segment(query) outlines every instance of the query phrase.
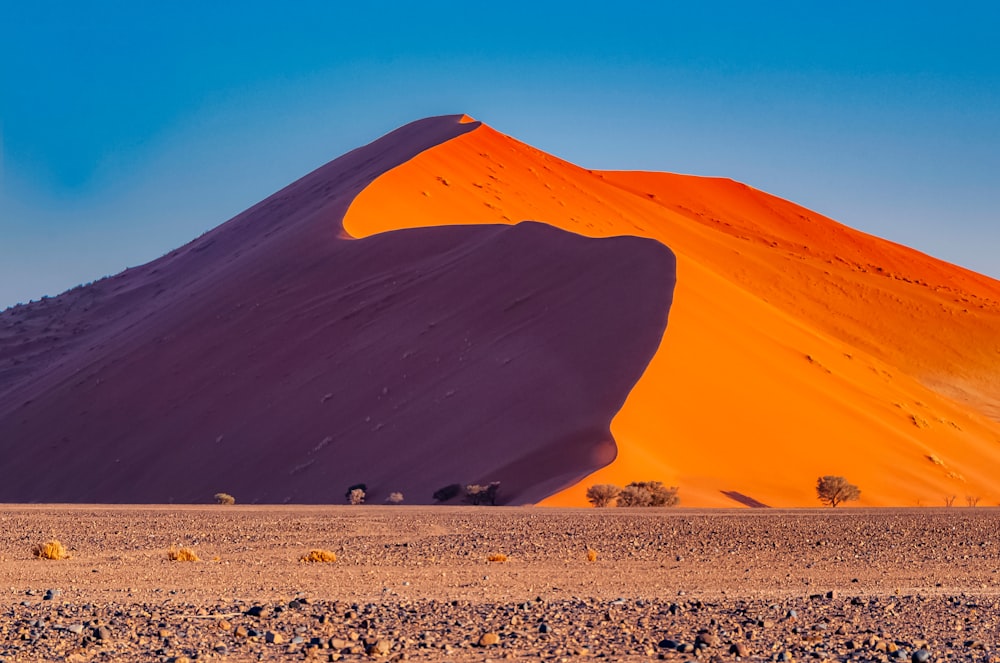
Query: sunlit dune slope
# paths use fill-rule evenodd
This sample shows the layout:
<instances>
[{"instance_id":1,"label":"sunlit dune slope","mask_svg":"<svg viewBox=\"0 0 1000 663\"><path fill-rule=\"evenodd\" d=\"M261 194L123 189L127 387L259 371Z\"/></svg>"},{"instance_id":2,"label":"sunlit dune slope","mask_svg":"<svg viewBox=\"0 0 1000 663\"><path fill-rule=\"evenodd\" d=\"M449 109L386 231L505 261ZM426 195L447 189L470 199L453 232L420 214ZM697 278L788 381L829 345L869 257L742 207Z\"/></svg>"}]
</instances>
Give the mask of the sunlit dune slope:
<instances>
[{"instance_id":1,"label":"sunlit dune slope","mask_svg":"<svg viewBox=\"0 0 1000 663\"><path fill-rule=\"evenodd\" d=\"M392 492L402 492L407 503L431 503L434 491L449 484L502 481L502 503L532 503L574 484L615 457L609 425L660 343L670 306L675 268L673 254L658 242L640 238L592 239L541 224L419 228L357 240L344 236L340 222L351 200L376 177L433 146L476 128L468 118L442 117L415 122L322 167L214 230L157 261L53 298L0 312L0 502L205 502L223 490L242 502L342 502L348 485L366 483L368 501L381 502Z\"/></svg>"},{"instance_id":2,"label":"sunlit dune slope","mask_svg":"<svg viewBox=\"0 0 1000 663\"><path fill-rule=\"evenodd\" d=\"M593 237L632 235L657 239L671 248L677 256L677 282L670 322L658 352L612 424L619 455L613 463L543 503L555 505L583 504L586 485L652 479L679 486L686 505L729 506L753 502L776 506L815 505L815 479L822 474L843 474L862 488L862 505L940 505L951 495L963 504L967 495L996 503L1000 490L1000 282L851 229L797 205L729 180L656 173L589 172L483 126L432 148L384 174L357 196L344 220L350 236L367 236L398 228L451 224L514 223L528 218ZM608 351L624 339L609 339Z\"/></svg>"}]
</instances>

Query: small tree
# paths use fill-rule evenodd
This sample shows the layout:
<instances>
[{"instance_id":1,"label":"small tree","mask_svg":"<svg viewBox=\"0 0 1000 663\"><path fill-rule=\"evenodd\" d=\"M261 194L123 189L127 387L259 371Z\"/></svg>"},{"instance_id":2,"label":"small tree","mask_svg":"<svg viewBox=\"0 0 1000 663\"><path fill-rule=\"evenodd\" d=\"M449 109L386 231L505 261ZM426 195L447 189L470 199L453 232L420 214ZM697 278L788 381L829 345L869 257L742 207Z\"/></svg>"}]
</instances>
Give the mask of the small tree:
<instances>
[{"instance_id":1,"label":"small tree","mask_svg":"<svg viewBox=\"0 0 1000 663\"><path fill-rule=\"evenodd\" d=\"M980 500L980 496L966 496L966 502L969 508L976 507Z\"/></svg>"},{"instance_id":2,"label":"small tree","mask_svg":"<svg viewBox=\"0 0 1000 663\"><path fill-rule=\"evenodd\" d=\"M356 490L360 490L363 494L367 492L367 485L364 483L357 483L349 486L345 492L345 497L350 503L353 492Z\"/></svg>"},{"instance_id":3,"label":"small tree","mask_svg":"<svg viewBox=\"0 0 1000 663\"><path fill-rule=\"evenodd\" d=\"M612 501L616 499L621 492L621 488L612 484L598 484L588 487L586 495L587 499L594 507L599 508L608 507Z\"/></svg>"},{"instance_id":4,"label":"small tree","mask_svg":"<svg viewBox=\"0 0 1000 663\"><path fill-rule=\"evenodd\" d=\"M214 497L217 503L221 505L231 505L235 504L235 499L232 495L225 493L218 493L214 495Z\"/></svg>"},{"instance_id":5,"label":"small tree","mask_svg":"<svg viewBox=\"0 0 1000 663\"><path fill-rule=\"evenodd\" d=\"M404 500L403 494L400 492L393 492L386 498L386 502L392 504L401 504Z\"/></svg>"},{"instance_id":6,"label":"small tree","mask_svg":"<svg viewBox=\"0 0 1000 663\"><path fill-rule=\"evenodd\" d=\"M651 505L653 498L649 490L644 487L634 484L629 484L620 492L617 498L617 507L646 507Z\"/></svg>"},{"instance_id":7,"label":"small tree","mask_svg":"<svg viewBox=\"0 0 1000 663\"><path fill-rule=\"evenodd\" d=\"M359 505L364 503L365 499L365 491L359 488L355 488L350 491L349 496L349 503L352 505Z\"/></svg>"},{"instance_id":8,"label":"small tree","mask_svg":"<svg viewBox=\"0 0 1000 663\"><path fill-rule=\"evenodd\" d=\"M948 507L952 507L954 504L956 498L955 494L950 496L946 496L945 499L945 506Z\"/></svg>"},{"instance_id":9,"label":"small tree","mask_svg":"<svg viewBox=\"0 0 1000 663\"><path fill-rule=\"evenodd\" d=\"M485 486L475 484L467 485L465 489L466 495L465 500L474 505L496 505L496 500L500 482L492 482Z\"/></svg>"},{"instance_id":10,"label":"small tree","mask_svg":"<svg viewBox=\"0 0 1000 663\"><path fill-rule=\"evenodd\" d=\"M861 492L857 486L849 483L845 477L839 476L826 475L819 478L816 487L818 499L831 507L837 507L841 502L859 500Z\"/></svg>"},{"instance_id":11,"label":"small tree","mask_svg":"<svg viewBox=\"0 0 1000 663\"><path fill-rule=\"evenodd\" d=\"M649 504L646 506L657 507L672 507L677 505L680 500L678 496L678 487L667 487L658 481L647 481L643 482L632 482L626 487L633 487L645 490L649 493Z\"/></svg>"}]
</instances>

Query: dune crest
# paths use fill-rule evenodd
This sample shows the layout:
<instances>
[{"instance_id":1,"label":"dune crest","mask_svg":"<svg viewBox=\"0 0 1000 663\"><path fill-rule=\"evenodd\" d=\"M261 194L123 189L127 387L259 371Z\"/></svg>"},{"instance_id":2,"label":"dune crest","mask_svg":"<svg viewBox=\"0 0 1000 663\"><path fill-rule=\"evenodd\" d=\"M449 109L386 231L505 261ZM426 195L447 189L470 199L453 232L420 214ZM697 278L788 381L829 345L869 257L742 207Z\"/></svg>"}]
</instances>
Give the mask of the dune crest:
<instances>
[{"instance_id":1,"label":"dune crest","mask_svg":"<svg viewBox=\"0 0 1000 663\"><path fill-rule=\"evenodd\" d=\"M409 504L430 503L434 492L445 485L501 482L501 503L532 503L572 485L616 456L609 425L660 343L670 307L676 263L665 246L643 238L592 239L539 223L418 228L354 240L344 234L340 220L354 196L380 174L480 126L463 115L415 122L322 167L214 230L154 262L47 300L0 313L0 502L206 502L223 489L242 503L342 503L347 487L364 482L369 503L401 491Z\"/></svg>"},{"instance_id":2,"label":"dune crest","mask_svg":"<svg viewBox=\"0 0 1000 663\"><path fill-rule=\"evenodd\" d=\"M620 452L615 462L543 504L582 505L587 484L652 479L680 486L683 503L692 506L815 505L815 478L825 474L843 474L862 487L862 505L941 505L949 496L975 496L994 503L1000 495L1000 354L1000 282L851 229L807 209L731 180L659 173L590 171L573 165L483 126L427 151L379 177L354 200L343 222L349 234L362 237L402 227L536 220L591 237L630 235L652 238L671 248L677 257L677 284L665 341L611 425Z\"/></svg>"}]
</instances>

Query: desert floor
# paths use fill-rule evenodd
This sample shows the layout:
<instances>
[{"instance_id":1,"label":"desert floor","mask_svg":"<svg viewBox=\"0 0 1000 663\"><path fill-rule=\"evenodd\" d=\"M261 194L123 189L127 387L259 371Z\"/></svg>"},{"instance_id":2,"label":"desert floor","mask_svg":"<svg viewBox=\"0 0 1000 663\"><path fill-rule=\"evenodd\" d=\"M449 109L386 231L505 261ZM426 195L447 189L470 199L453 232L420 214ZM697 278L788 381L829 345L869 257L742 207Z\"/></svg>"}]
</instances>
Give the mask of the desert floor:
<instances>
[{"instance_id":1,"label":"desert floor","mask_svg":"<svg viewBox=\"0 0 1000 663\"><path fill-rule=\"evenodd\" d=\"M769 510L592 509L372 506L149 506L9 505L0 507L0 661L213 661L397 659L465 661L540 659L671 660L1000 661L1000 511L994 508ZM72 557L59 561L35 559L31 547L52 537L64 542ZM299 558L314 548L336 552L336 563L304 563ZM168 561L170 546L191 546L201 562ZM507 562L488 562L491 553L507 555Z\"/></svg>"}]
</instances>

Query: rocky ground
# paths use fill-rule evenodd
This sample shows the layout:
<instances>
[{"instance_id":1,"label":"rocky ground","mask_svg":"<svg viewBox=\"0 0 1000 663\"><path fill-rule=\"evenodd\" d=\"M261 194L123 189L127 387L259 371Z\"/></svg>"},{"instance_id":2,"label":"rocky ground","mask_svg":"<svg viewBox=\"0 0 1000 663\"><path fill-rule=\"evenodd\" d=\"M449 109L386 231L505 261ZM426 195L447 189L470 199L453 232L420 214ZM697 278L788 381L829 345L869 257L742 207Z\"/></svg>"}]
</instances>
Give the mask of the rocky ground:
<instances>
[{"instance_id":1,"label":"rocky ground","mask_svg":"<svg viewBox=\"0 0 1000 663\"><path fill-rule=\"evenodd\" d=\"M693 511L640 509L572 510L479 507L33 506L0 507L0 661L234 661L397 659L463 661L601 658L607 660L1000 661L1000 511L986 508ZM63 541L72 557L59 561L35 559L31 547L52 538ZM315 547L337 553L336 563L304 563L298 559ZM202 561L168 561L170 546L190 546ZM502 553L506 562L487 561Z\"/></svg>"}]
</instances>

